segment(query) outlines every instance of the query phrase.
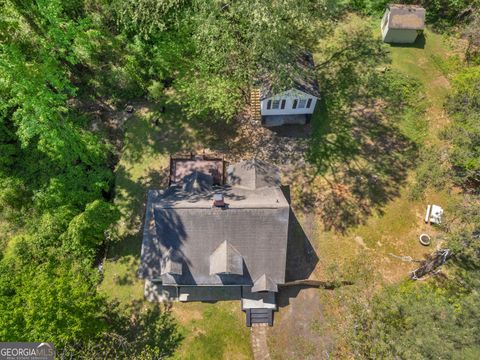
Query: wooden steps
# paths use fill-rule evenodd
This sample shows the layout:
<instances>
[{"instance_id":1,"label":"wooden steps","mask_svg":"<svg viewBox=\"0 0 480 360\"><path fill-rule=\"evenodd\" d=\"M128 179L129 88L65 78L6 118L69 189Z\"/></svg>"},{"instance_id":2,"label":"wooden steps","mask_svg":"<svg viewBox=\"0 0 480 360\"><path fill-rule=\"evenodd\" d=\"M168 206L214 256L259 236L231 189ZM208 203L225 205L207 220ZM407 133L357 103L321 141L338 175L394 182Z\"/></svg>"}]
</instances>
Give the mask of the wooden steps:
<instances>
[{"instance_id":1,"label":"wooden steps","mask_svg":"<svg viewBox=\"0 0 480 360\"><path fill-rule=\"evenodd\" d=\"M262 309L247 309L246 312L246 323L247 327L251 327L253 323L260 324L268 324L269 326L273 326L273 310L271 309L264 308Z\"/></svg>"},{"instance_id":2,"label":"wooden steps","mask_svg":"<svg viewBox=\"0 0 480 360\"><path fill-rule=\"evenodd\" d=\"M260 93L259 89L255 88L254 87L251 91L250 96L250 103L251 111L250 109L251 117L252 121L259 122L261 122L260 100Z\"/></svg>"}]
</instances>

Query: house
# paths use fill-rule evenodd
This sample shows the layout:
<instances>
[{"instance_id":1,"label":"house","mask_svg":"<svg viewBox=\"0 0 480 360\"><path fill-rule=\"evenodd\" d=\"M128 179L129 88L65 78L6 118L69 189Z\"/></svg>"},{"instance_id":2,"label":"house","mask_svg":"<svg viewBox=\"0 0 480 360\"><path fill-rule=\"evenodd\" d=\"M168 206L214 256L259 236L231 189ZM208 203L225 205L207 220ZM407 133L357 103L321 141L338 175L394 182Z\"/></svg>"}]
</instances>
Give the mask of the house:
<instances>
[{"instance_id":1,"label":"house","mask_svg":"<svg viewBox=\"0 0 480 360\"><path fill-rule=\"evenodd\" d=\"M382 19L381 26L382 38L385 43L414 43L418 35L422 33L425 27L425 9L419 6L411 5L389 4Z\"/></svg>"},{"instance_id":2,"label":"house","mask_svg":"<svg viewBox=\"0 0 480 360\"><path fill-rule=\"evenodd\" d=\"M304 53L298 57L296 66L298 73L293 78L290 86L280 91L275 91L270 76L263 76L259 81L260 85L258 101L253 101L254 106L259 106L261 121L263 125L267 127L278 126L286 124L306 124L309 120L314 111L317 101L320 97L320 92L315 73L315 68L313 58L310 53Z\"/></svg>"},{"instance_id":3,"label":"house","mask_svg":"<svg viewBox=\"0 0 480 360\"><path fill-rule=\"evenodd\" d=\"M287 243L290 211L290 207L280 187L280 176L277 168L260 160L243 161L228 167L224 184L214 184L214 176L201 169L220 168L211 160L196 159L196 167L191 167L180 181L173 182L165 191L149 190L148 196L139 273L139 277L146 280L145 291L147 299L155 301L213 301L239 299L247 316L247 326L256 321L272 324L274 312L277 308L275 295L285 282ZM179 164L175 164L178 173Z\"/></svg>"}]
</instances>

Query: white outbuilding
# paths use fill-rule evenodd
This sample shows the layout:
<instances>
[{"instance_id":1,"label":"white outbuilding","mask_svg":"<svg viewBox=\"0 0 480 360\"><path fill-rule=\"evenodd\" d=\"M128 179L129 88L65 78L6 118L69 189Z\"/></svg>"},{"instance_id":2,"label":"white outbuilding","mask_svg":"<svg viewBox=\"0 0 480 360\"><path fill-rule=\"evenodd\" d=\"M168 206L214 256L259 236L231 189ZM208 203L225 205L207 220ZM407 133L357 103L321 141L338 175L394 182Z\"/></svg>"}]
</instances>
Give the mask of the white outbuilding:
<instances>
[{"instance_id":1,"label":"white outbuilding","mask_svg":"<svg viewBox=\"0 0 480 360\"><path fill-rule=\"evenodd\" d=\"M320 92L315 73L313 58L310 53L305 53L300 56L297 65L299 74L293 78L291 86L279 91L274 91L268 78L262 79L259 94L260 97L259 102L262 125L268 127L278 126L288 124L305 124L309 122L310 118L314 111L317 101L320 97Z\"/></svg>"},{"instance_id":2,"label":"white outbuilding","mask_svg":"<svg viewBox=\"0 0 480 360\"><path fill-rule=\"evenodd\" d=\"M382 38L385 43L414 43L418 35L422 33L425 27L425 16L426 12L424 8L416 5L390 4L387 8L382 19L381 26Z\"/></svg>"}]
</instances>

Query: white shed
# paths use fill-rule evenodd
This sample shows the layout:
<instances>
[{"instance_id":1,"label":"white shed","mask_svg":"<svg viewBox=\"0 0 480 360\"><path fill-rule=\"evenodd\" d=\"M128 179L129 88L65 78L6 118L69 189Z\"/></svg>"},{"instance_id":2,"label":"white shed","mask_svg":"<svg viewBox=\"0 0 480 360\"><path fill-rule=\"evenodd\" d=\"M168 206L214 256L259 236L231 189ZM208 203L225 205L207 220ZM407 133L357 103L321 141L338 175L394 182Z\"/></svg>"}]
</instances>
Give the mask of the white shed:
<instances>
[{"instance_id":1,"label":"white shed","mask_svg":"<svg viewBox=\"0 0 480 360\"><path fill-rule=\"evenodd\" d=\"M315 75L313 58L310 53L305 53L300 57L297 65L300 73L294 77L291 87L287 88L282 91L274 92L272 88L271 83L267 80L263 79L260 89L260 112L262 119L262 124L267 127L278 126L286 124L306 124L309 120L315 109L316 103L320 96L319 86Z\"/></svg>"},{"instance_id":2,"label":"white shed","mask_svg":"<svg viewBox=\"0 0 480 360\"><path fill-rule=\"evenodd\" d=\"M414 43L418 35L422 33L425 27L425 9L419 6L411 5L389 4L382 19L381 26L382 38L385 43Z\"/></svg>"}]
</instances>

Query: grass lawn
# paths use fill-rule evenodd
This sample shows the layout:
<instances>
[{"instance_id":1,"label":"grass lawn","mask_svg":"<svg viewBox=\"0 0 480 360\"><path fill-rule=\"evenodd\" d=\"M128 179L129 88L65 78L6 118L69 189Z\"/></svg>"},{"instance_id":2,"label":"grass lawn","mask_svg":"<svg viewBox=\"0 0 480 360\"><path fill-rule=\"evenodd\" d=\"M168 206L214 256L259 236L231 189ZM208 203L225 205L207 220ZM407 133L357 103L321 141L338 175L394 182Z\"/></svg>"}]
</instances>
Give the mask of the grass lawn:
<instances>
[{"instance_id":1,"label":"grass lawn","mask_svg":"<svg viewBox=\"0 0 480 360\"><path fill-rule=\"evenodd\" d=\"M449 67L454 66L456 58L454 49L452 49L448 43L448 39L427 29L425 32L424 41L416 41L424 46L423 47L407 46L409 47L395 46L391 46L392 67L407 75L419 80L422 84L426 96L425 103L428 109L426 116L429 125L430 137L427 141L434 143L438 143L438 134L448 122L448 118L443 109L443 104L450 89L449 78Z\"/></svg>"},{"instance_id":2,"label":"grass lawn","mask_svg":"<svg viewBox=\"0 0 480 360\"><path fill-rule=\"evenodd\" d=\"M416 264L401 261L391 255L406 255L419 260L441 242L441 234L422 222L426 204L435 203L446 207L456 199L452 194L426 190L424 199L413 201L409 197L414 177L414 144L435 143L442 145L437 133L449 122L442 106L450 88L448 80L448 63L455 53L441 36L426 30L425 41L412 46L392 46L388 48L389 68L420 83L418 103L402 116L382 107L382 102L352 102L363 99L356 94L357 98L329 109L337 119L346 116L355 120L351 128L325 122L325 112L319 111L320 132L333 132L317 143L321 148L319 159L324 162L324 156L331 156L330 172L323 179L334 184L329 188L314 188L310 196L323 206L323 213L297 208L301 225L310 233L310 239L319 257L319 261L313 275L321 280L350 279L355 285L328 291L312 289L295 294L288 306L282 307L275 320L276 326L270 333L269 345L274 358L299 358L324 354L349 357L345 338L351 314L350 299L379 289L382 284L398 282L407 277ZM189 150L205 147L205 130L193 130L183 123L179 111L174 106L162 115L148 104L139 104L134 116L126 122L124 144L116 171L116 203L123 214L116 227L115 241L111 245L104 268L105 276L100 288L104 294L119 301L126 310L133 304L148 306L143 300L143 282L138 280L135 273L138 267L146 193L148 189L165 187L167 182L169 155L185 148ZM184 339L175 355L175 359L248 359L252 357L248 330L238 302L224 302L216 304L196 303L175 303L171 309L179 323ZM434 239L433 245L426 249L418 243L418 235L427 231ZM294 205L303 201L294 188L291 199ZM291 188L305 184L287 176L291 181ZM357 151L346 163L350 150ZM363 144L358 148L349 138ZM341 145L337 148L327 145L336 142ZM159 126L155 126L153 119L158 119Z\"/></svg>"},{"instance_id":3,"label":"grass lawn","mask_svg":"<svg viewBox=\"0 0 480 360\"><path fill-rule=\"evenodd\" d=\"M188 303L175 305L173 310L177 318L182 323L182 332L185 337L184 342L174 358L175 359L195 360L198 359L229 359L236 360L252 358L250 343L250 334L249 330L245 325L245 315L240 309L240 305L238 301L231 302L221 302L212 304L202 303Z\"/></svg>"},{"instance_id":4,"label":"grass lawn","mask_svg":"<svg viewBox=\"0 0 480 360\"><path fill-rule=\"evenodd\" d=\"M169 154L180 151L187 142L190 148L195 146L191 132L180 122L181 115L177 107L168 108L166 114L161 114L149 104L138 104L134 115L124 124L125 136L124 143L116 169L116 186L115 203L121 211L121 218L115 227L115 238L110 247L104 266L104 278L99 290L112 300L117 300L126 312L133 306L147 307L151 304L144 301L143 292L144 282L137 278L136 271L139 265L146 195L147 189L167 187L168 181ZM238 302L224 302L215 304L199 303L174 303L171 310L178 321L180 330L184 339L174 357L176 359L251 359L249 331L244 324L244 315ZM158 118L159 126L154 125L154 118Z\"/></svg>"},{"instance_id":5,"label":"grass lawn","mask_svg":"<svg viewBox=\"0 0 480 360\"><path fill-rule=\"evenodd\" d=\"M397 185L397 194L390 199L377 211L372 211L364 224L352 227L343 235L330 231L321 232L315 242L319 253L323 255L324 260L320 266L326 270L332 262L338 262L344 259L348 263L351 256L355 256L359 251L371 253L373 262L379 262L377 268L390 282L404 278L412 264L401 263L394 266L395 261L384 256L392 253L420 258L432 249L421 246L418 241L418 236L423 230L435 234L435 230L423 223L426 204L435 203L446 207L456 200L452 193L440 193L426 189L424 199L414 201L410 199L410 190L414 177L414 167L406 173L404 182ZM425 110L423 114L415 111L415 120L408 117L412 115L407 108L406 115L399 119L397 125L402 132L415 132L406 135L412 137L416 136L424 142L440 142L437 130L442 129L449 121L443 110L443 104L450 88L442 63L447 63L454 52L448 45L446 39L427 30L425 34L425 44L421 38L414 46L389 46L390 67L407 77L417 80L421 84L419 107ZM414 128L408 127L411 121L418 123L425 122L425 126ZM372 142L380 142L381 138L372 138ZM380 159L383 154L379 153L375 156ZM346 251L350 256L344 256Z\"/></svg>"},{"instance_id":6,"label":"grass lawn","mask_svg":"<svg viewBox=\"0 0 480 360\"><path fill-rule=\"evenodd\" d=\"M401 146L375 150L375 146L385 143L386 136L398 137L403 136L420 147L426 143L444 146L438 135L448 122L448 118L443 109L443 104L449 92L450 64L454 64L457 51L450 46L449 39L427 30L424 39L420 39L414 46L388 46L387 68L419 82L418 102L402 116L393 113L394 118L378 121L379 126L391 123L383 132L365 127L353 127L368 135L367 145L374 149L374 154L360 151L352 162L361 167L373 167L373 174L390 176L389 191L382 201L365 202L364 216L340 231L326 228L325 214L298 217L304 228L312 227L316 229L310 239L320 259L314 274L322 280L348 279L353 281L355 285L342 287L332 290L302 290L307 295L298 294L303 299L298 305L291 301L289 307L281 309L276 324L290 333L286 335L275 329L269 341L271 351L277 359L294 358L351 358L347 340L352 313L352 307L360 304L362 297L368 296L381 288L383 284L394 283L407 279L409 272L417 267L415 263L404 262L391 255L410 256L414 259L420 259L432 252L442 241L441 231L423 223L426 205L433 203L447 208L458 200L453 192L438 192L427 188L423 199L412 200L410 195L415 176L415 156L395 165L395 161L403 156L405 152ZM366 186L360 193L357 201L349 201L337 195L332 203L339 209L326 214L336 216L347 208L357 209L368 194ZM344 176L331 177L328 171L325 176L332 182L338 181L342 186L341 190L351 196L361 176L355 176L353 182L346 181ZM434 243L429 247L423 247L417 239L424 232L431 234ZM319 119L321 131L335 131L322 112ZM373 107L362 112L361 121L375 124L376 118L367 116L376 111ZM341 153L330 168L337 172L345 158ZM352 211L338 217L344 225L358 212ZM295 338L300 332L303 345L296 348L289 338ZM404 175L398 179L391 175L392 171L404 171ZM309 303L309 316L304 316L304 303ZM326 135L325 140L335 139L339 136L337 131L334 135ZM332 147L332 151L345 151L345 149ZM399 135L393 135L392 131L397 131ZM330 155L328 149L323 155ZM315 348L313 357L310 351ZM383 168L376 167L379 162Z\"/></svg>"}]
</instances>

